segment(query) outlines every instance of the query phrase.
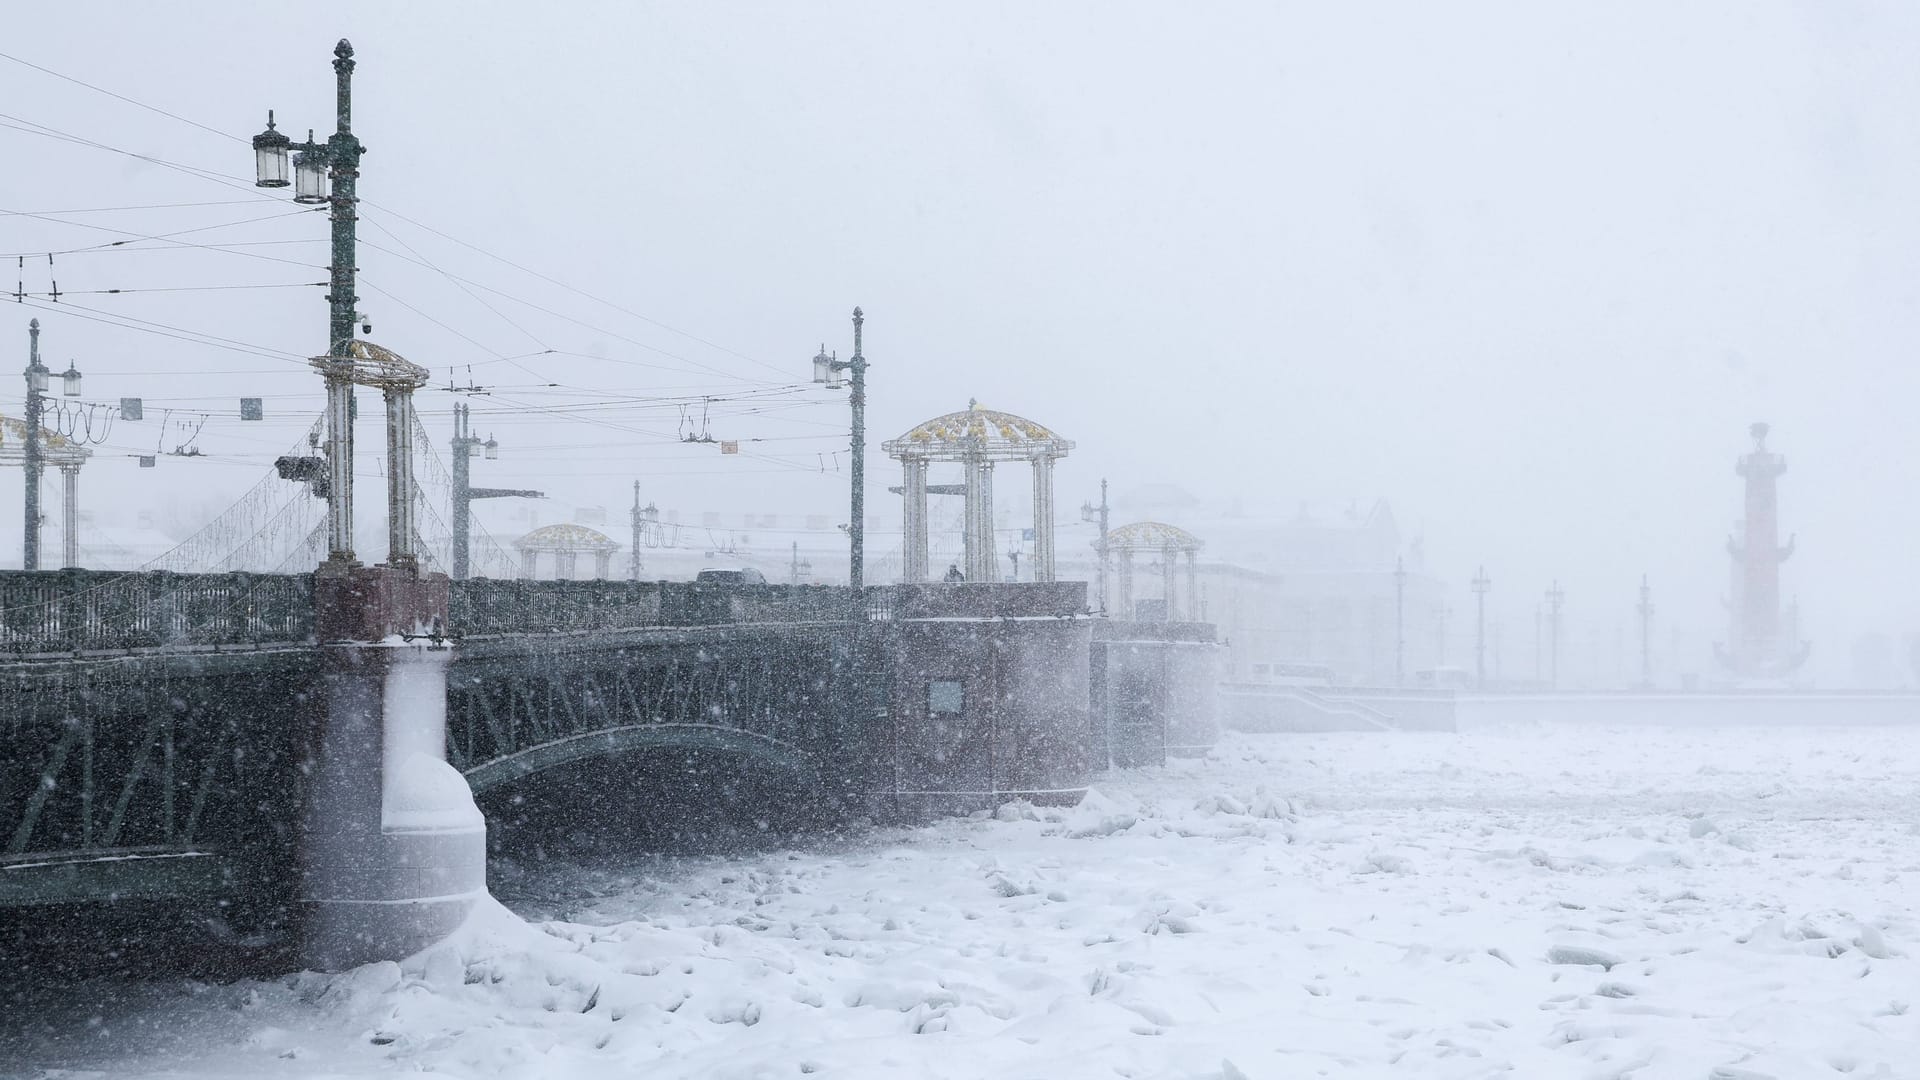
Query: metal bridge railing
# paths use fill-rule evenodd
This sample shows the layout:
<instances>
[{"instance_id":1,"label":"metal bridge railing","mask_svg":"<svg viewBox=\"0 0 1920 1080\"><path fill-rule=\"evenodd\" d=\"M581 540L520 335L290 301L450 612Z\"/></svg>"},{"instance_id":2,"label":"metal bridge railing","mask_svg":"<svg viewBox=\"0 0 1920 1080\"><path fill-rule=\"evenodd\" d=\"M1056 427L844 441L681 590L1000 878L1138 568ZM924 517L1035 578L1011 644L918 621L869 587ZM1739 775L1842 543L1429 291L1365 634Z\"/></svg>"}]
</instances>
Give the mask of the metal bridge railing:
<instances>
[{"instance_id":1,"label":"metal bridge railing","mask_svg":"<svg viewBox=\"0 0 1920 1080\"><path fill-rule=\"evenodd\" d=\"M774 585L745 586L688 582L583 581L469 580L450 582L449 627L455 636L584 632L649 627L713 626L740 623L783 623L851 620L855 609L849 591L839 587Z\"/></svg>"},{"instance_id":2,"label":"metal bridge railing","mask_svg":"<svg viewBox=\"0 0 1920 1080\"><path fill-rule=\"evenodd\" d=\"M74 570L46 572L0 571L0 655L54 654L170 647L249 645L307 642L313 637L312 575L200 574Z\"/></svg>"}]
</instances>

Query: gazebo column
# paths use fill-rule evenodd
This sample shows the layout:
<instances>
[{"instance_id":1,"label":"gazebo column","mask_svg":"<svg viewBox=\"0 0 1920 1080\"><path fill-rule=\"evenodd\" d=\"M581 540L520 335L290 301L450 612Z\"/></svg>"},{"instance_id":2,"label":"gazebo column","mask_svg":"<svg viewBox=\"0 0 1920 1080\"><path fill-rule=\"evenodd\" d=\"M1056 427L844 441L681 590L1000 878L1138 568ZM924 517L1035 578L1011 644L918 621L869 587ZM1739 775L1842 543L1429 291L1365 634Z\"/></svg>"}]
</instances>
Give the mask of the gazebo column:
<instances>
[{"instance_id":1,"label":"gazebo column","mask_svg":"<svg viewBox=\"0 0 1920 1080\"><path fill-rule=\"evenodd\" d=\"M965 458L964 529L963 545L966 580L974 582L994 581L995 557L992 541L992 524L991 463L976 454L970 454Z\"/></svg>"},{"instance_id":2,"label":"gazebo column","mask_svg":"<svg viewBox=\"0 0 1920 1080\"><path fill-rule=\"evenodd\" d=\"M1054 459L1050 454L1033 458L1033 510L1035 545L1030 557L1033 573L1032 580L1036 582L1051 582L1055 580L1054 496L1053 487Z\"/></svg>"},{"instance_id":3,"label":"gazebo column","mask_svg":"<svg viewBox=\"0 0 1920 1080\"><path fill-rule=\"evenodd\" d=\"M1133 583L1133 551L1129 548L1118 551L1117 591L1118 595L1117 609L1122 620L1130 620L1134 619L1132 587Z\"/></svg>"},{"instance_id":4,"label":"gazebo column","mask_svg":"<svg viewBox=\"0 0 1920 1080\"><path fill-rule=\"evenodd\" d=\"M522 577L528 580L537 580L538 562L538 551L534 549L522 549Z\"/></svg>"},{"instance_id":5,"label":"gazebo column","mask_svg":"<svg viewBox=\"0 0 1920 1080\"><path fill-rule=\"evenodd\" d=\"M1177 561L1177 553L1173 547L1169 546L1161 550L1161 560L1163 583L1163 593L1165 610L1164 617L1166 621L1174 621L1176 615L1175 578L1175 565Z\"/></svg>"},{"instance_id":6,"label":"gazebo column","mask_svg":"<svg viewBox=\"0 0 1920 1080\"><path fill-rule=\"evenodd\" d=\"M576 577L577 567L577 552L569 550L557 550L554 555L556 580L572 580Z\"/></svg>"},{"instance_id":7,"label":"gazebo column","mask_svg":"<svg viewBox=\"0 0 1920 1080\"><path fill-rule=\"evenodd\" d=\"M78 549L79 516L78 511L78 481L79 465L60 465L63 484L63 567L74 568L79 566Z\"/></svg>"},{"instance_id":8,"label":"gazebo column","mask_svg":"<svg viewBox=\"0 0 1920 1080\"><path fill-rule=\"evenodd\" d=\"M925 582L928 576L929 544L928 527L927 458L903 457L903 554L902 581L908 583Z\"/></svg>"},{"instance_id":9,"label":"gazebo column","mask_svg":"<svg viewBox=\"0 0 1920 1080\"><path fill-rule=\"evenodd\" d=\"M1196 552L1190 549L1186 553L1186 606L1184 610L1184 621L1202 621L1197 586Z\"/></svg>"},{"instance_id":10,"label":"gazebo column","mask_svg":"<svg viewBox=\"0 0 1920 1080\"><path fill-rule=\"evenodd\" d=\"M610 571L612 552L607 550L600 550L595 552L595 580L607 580L610 576Z\"/></svg>"}]
</instances>

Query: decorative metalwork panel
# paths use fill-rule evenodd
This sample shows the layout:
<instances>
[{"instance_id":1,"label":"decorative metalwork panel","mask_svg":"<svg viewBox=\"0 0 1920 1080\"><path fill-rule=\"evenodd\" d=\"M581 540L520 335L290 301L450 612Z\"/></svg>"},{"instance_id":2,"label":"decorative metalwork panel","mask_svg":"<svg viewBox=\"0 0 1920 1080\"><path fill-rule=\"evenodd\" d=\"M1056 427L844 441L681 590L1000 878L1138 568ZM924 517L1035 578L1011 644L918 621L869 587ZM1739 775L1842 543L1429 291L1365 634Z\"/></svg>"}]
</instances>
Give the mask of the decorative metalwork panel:
<instances>
[{"instance_id":1,"label":"decorative metalwork panel","mask_svg":"<svg viewBox=\"0 0 1920 1080\"><path fill-rule=\"evenodd\" d=\"M783 624L849 620L854 603L847 589L825 586L754 585L750 586L688 582L594 581L550 581L474 579L450 583L450 624L455 636L598 632L651 627L704 626L745 623Z\"/></svg>"},{"instance_id":2,"label":"decorative metalwork panel","mask_svg":"<svg viewBox=\"0 0 1920 1080\"><path fill-rule=\"evenodd\" d=\"M202 852L230 856L252 874L281 879L294 842L303 736L298 717L315 678L316 654L300 648L229 655L155 655L0 667L0 885L0 902L40 902L48 899L12 887L49 860Z\"/></svg>"},{"instance_id":3,"label":"decorative metalwork panel","mask_svg":"<svg viewBox=\"0 0 1920 1080\"><path fill-rule=\"evenodd\" d=\"M722 632L673 631L552 640L528 638L491 643L487 649L459 651L449 677L448 757L463 772L564 739L634 725L696 725L733 729L816 758L826 754L849 733L835 727L836 674L844 633L822 628L770 628L757 632L741 628Z\"/></svg>"},{"instance_id":4,"label":"decorative metalwork panel","mask_svg":"<svg viewBox=\"0 0 1920 1080\"><path fill-rule=\"evenodd\" d=\"M179 647L203 647L307 642L314 631L311 575L194 574L67 570L50 572L0 572L0 654L33 655Z\"/></svg>"}]
</instances>

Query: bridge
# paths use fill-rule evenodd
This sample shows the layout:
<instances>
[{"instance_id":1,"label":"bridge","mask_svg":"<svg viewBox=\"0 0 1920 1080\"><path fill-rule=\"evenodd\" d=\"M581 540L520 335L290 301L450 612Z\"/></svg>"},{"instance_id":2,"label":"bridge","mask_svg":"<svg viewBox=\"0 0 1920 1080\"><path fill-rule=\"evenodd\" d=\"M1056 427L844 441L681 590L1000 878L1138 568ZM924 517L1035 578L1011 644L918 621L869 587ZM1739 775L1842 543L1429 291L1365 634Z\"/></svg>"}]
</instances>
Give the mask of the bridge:
<instances>
[{"instance_id":1,"label":"bridge","mask_svg":"<svg viewBox=\"0 0 1920 1080\"><path fill-rule=\"evenodd\" d=\"M1083 583L904 585L861 588L613 581L448 581L444 576L359 567L350 575L116 573L80 570L0 573L0 908L29 919L98 904L150 903L277 932L304 964L333 967L408 953L446 933L484 891L486 821L477 807L578 797L582 766L655 754L695 755L724 769L766 774L832 811L887 815L974 810L1011 798L1076 801L1098 767L1147 761L1210 735L1184 720L1174 738L1154 732L1183 696L1166 688L1202 659L1211 628L1093 626Z\"/></svg>"}]
</instances>

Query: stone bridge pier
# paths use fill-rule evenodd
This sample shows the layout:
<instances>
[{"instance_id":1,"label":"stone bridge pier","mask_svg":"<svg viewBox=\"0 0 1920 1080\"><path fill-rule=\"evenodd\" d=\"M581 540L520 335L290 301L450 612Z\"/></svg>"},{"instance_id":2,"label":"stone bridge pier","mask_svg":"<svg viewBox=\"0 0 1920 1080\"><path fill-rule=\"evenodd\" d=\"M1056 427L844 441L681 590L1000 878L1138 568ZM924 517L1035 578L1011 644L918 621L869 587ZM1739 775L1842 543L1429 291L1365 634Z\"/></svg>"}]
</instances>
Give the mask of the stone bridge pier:
<instances>
[{"instance_id":1,"label":"stone bridge pier","mask_svg":"<svg viewBox=\"0 0 1920 1080\"><path fill-rule=\"evenodd\" d=\"M453 649L438 636L447 623L447 577L381 567L355 568L347 574L315 576L315 629L321 650L320 679L313 711L308 784L298 850L301 927L300 962L327 971L410 954L443 938L460 924L485 892L486 826L465 779L447 760L447 676Z\"/></svg>"}]
</instances>

